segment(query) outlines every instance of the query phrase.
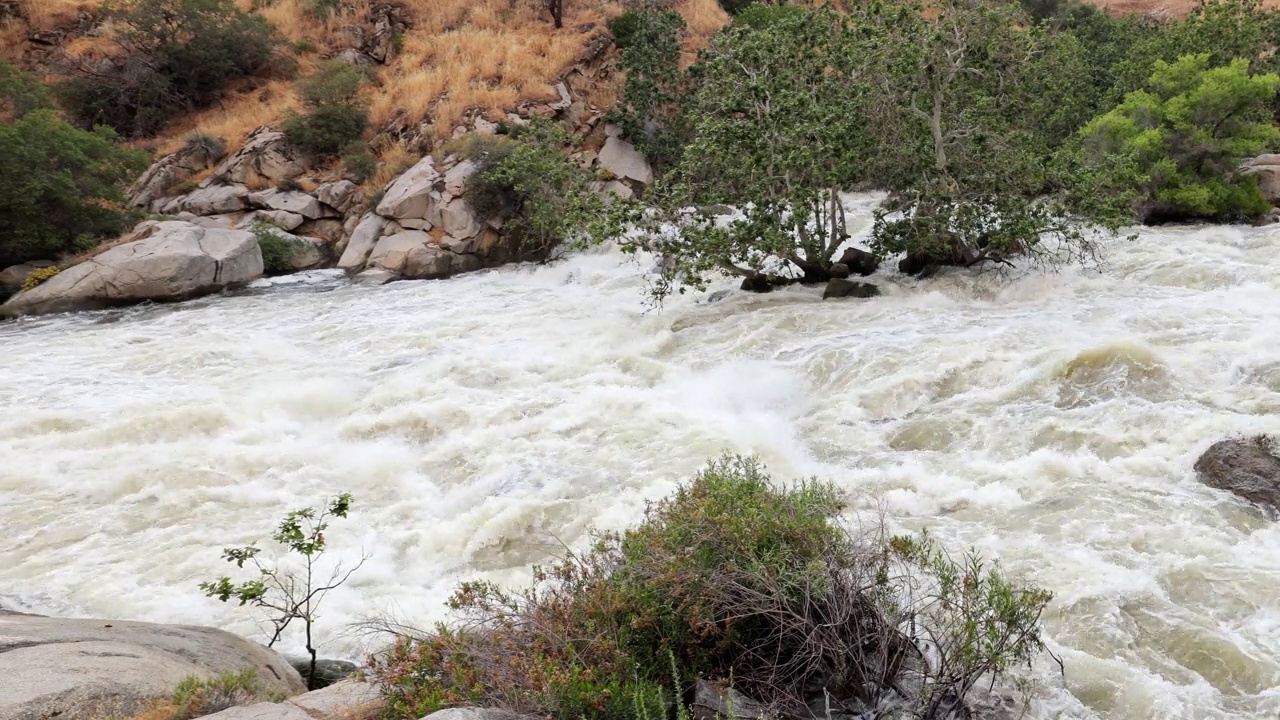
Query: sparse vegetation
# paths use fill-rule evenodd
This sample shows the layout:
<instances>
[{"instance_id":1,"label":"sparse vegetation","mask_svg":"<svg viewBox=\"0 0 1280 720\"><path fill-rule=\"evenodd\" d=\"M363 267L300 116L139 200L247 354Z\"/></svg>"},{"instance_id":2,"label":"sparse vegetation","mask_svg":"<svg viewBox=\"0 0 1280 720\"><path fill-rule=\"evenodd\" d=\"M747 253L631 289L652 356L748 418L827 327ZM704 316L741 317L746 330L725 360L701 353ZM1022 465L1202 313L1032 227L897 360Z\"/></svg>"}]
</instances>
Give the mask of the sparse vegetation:
<instances>
[{"instance_id":1,"label":"sparse vegetation","mask_svg":"<svg viewBox=\"0 0 1280 720\"><path fill-rule=\"evenodd\" d=\"M276 226L263 222L253 224L251 231L257 240L262 254L264 275L277 275L290 272L293 268L292 261L301 250L300 241L285 235Z\"/></svg>"},{"instance_id":2,"label":"sparse vegetation","mask_svg":"<svg viewBox=\"0 0 1280 720\"><path fill-rule=\"evenodd\" d=\"M290 142L305 152L318 157L331 157L339 154L361 135L368 123L367 113L358 97L365 74L360 68L338 62L330 62L323 65L317 72L300 83L299 90L306 107L305 114L290 114L283 123L283 129Z\"/></svg>"},{"instance_id":3,"label":"sparse vegetation","mask_svg":"<svg viewBox=\"0 0 1280 720\"><path fill-rule=\"evenodd\" d=\"M268 701L278 701L284 698L266 692L254 668L247 668L239 673L227 672L215 678L203 679L193 676L189 676L181 680L170 697L153 702L152 706L132 720L192 720L230 708Z\"/></svg>"},{"instance_id":4,"label":"sparse vegetation","mask_svg":"<svg viewBox=\"0 0 1280 720\"><path fill-rule=\"evenodd\" d=\"M1012 582L971 554L956 562L927 537L890 537L877 521L855 526L840 519L846 507L837 488L813 480L777 486L756 460L724 456L667 498L649 505L639 526L622 534L598 534L590 547L534 572L535 586L514 592L485 581L463 583L450 602L457 620L403 641L374 664L392 719L414 719L453 704L479 704L557 718L667 717L683 701L684 683L697 678L731 679L735 687L781 715L808 712L812 701L851 715L872 707L895 708L895 717L946 718L964 712L978 685L1004 676L1043 652L1038 620L1050 594Z\"/></svg>"},{"instance_id":5,"label":"sparse vegetation","mask_svg":"<svg viewBox=\"0 0 1280 720\"><path fill-rule=\"evenodd\" d=\"M272 631L267 646L272 647L296 619L303 623L306 648L311 656L307 681L310 689L315 689L317 659L313 633L320 605L328 592L342 585L364 563L364 558L345 571L340 563L335 565L327 577L318 574L319 562L327 548L325 531L333 519L345 519L351 510L352 497L348 492L326 500L319 508L304 508L287 513L271 539L300 558L302 567L296 571L280 564L268 565L259 556L261 550L255 545L223 549L223 559L241 568L248 564L258 572L256 578L235 584L228 575L199 585L207 595L225 602L236 599L241 606L248 605L266 613Z\"/></svg>"},{"instance_id":6,"label":"sparse vegetation","mask_svg":"<svg viewBox=\"0 0 1280 720\"><path fill-rule=\"evenodd\" d=\"M208 133L196 131L187 135L184 141L183 152L192 157L198 159L206 165L211 165L223 157L226 153L226 144L223 139Z\"/></svg>"}]
</instances>

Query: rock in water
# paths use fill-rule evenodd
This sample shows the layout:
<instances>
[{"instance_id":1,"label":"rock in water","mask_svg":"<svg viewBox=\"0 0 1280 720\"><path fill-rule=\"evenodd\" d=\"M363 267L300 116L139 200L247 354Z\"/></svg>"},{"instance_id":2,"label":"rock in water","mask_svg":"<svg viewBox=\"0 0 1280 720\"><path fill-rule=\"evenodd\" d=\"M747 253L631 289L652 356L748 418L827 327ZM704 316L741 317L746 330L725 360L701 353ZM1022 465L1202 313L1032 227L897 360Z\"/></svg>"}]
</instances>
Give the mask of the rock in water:
<instances>
[{"instance_id":1,"label":"rock in water","mask_svg":"<svg viewBox=\"0 0 1280 720\"><path fill-rule=\"evenodd\" d=\"M1274 439L1263 435L1249 438L1236 438L1219 441L1210 447L1197 461L1194 467L1201 482L1218 489L1227 490L1261 507L1266 515L1273 520L1280 517L1280 449Z\"/></svg>"},{"instance_id":2,"label":"rock in water","mask_svg":"<svg viewBox=\"0 0 1280 720\"><path fill-rule=\"evenodd\" d=\"M849 266L843 263L836 263L831 266L829 271L832 278L844 279L850 277L851 273L851 270Z\"/></svg>"},{"instance_id":3,"label":"rock in water","mask_svg":"<svg viewBox=\"0 0 1280 720\"><path fill-rule=\"evenodd\" d=\"M878 287L869 283L856 282L840 278L834 278L829 280L823 295L823 299L848 297L863 298L870 298L880 295Z\"/></svg>"},{"instance_id":4,"label":"rock in water","mask_svg":"<svg viewBox=\"0 0 1280 720\"><path fill-rule=\"evenodd\" d=\"M318 658L316 665L316 681L313 685L315 689L321 689L339 682L349 677L359 669L356 664L346 661ZM291 664L305 680L310 672L310 657L300 657L290 659Z\"/></svg>"},{"instance_id":5,"label":"rock in water","mask_svg":"<svg viewBox=\"0 0 1280 720\"><path fill-rule=\"evenodd\" d=\"M767 293L772 291L773 287L766 275L760 274L745 277L740 285L740 289L744 291L759 293Z\"/></svg>"},{"instance_id":6,"label":"rock in water","mask_svg":"<svg viewBox=\"0 0 1280 720\"><path fill-rule=\"evenodd\" d=\"M848 266L851 272L863 276L872 275L879 267L879 261L872 253L856 248L846 248L838 263Z\"/></svg>"},{"instance_id":7,"label":"rock in water","mask_svg":"<svg viewBox=\"0 0 1280 720\"><path fill-rule=\"evenodd\" d=\"M265 690L293 694L306 690L300 676L284 659L264 647L224 631L202 627L85 619L62 619L0 612L0 718L7 720L95 720L105 717L130 717L146 709L153 698L169 696L178 683L187 676L208 678L253 667Z\"/></svg>"},{"instance_id":8,"label":"rock in water","mask_svg":"<svg viewBox=\"0 0 1280 720\"><path fill-rule=\"evenodd\" d=\"M60 273L31 290L19 293L0 307L0 317L98 309L147 301L177 301L196 297L248 282L261 276L263 269L261 252L255 237L247 231L207 228L183 221L147 222L134 233L139 239L119 245Z\"/></svg>"}]
</instances>

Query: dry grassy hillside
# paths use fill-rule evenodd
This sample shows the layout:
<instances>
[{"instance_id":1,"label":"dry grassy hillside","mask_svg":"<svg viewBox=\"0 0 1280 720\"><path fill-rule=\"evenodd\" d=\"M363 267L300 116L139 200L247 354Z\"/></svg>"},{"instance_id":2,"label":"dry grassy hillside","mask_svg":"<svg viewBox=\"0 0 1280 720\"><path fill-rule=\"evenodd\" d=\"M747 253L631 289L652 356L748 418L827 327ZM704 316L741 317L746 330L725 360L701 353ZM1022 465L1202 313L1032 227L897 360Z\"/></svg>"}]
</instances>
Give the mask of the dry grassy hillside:
<instances>
[{"instance_id":1,"label":"dry grassy hillside","mask_svg":"<svg viewBox=\"0 0 1280 720\"><path fill-rule=\"evenodd\" d=\"M395 37L396 52L386 63L375 66L377 80L366 92L373 127L414 126L426 120L437 138L447 137L467 114L485 113L495 119L525 103L556 100L555 83L598 45L608 20L623 11L623 0L567 0L563 28L556 31L539 0L341 0L332 16L318 18L309 9L315 0L236 0L244 11L256 6L289 43L287 51L305 74L325 58L356 46L374 30L373 18L389 5L408 26ZM0 0L0 55L32 68L61 50L80 56L114 52L110 27L94 22L101 0ZM153 146L158 151L174 150L182 137L196 128L225 138L234 148L254 127L277 120L298 103L289 80L256 80L230 88L219 105L176 120ZM676 0L672 3L689 25L691 52L729 19L716 0ZM612 102L613 82L589 88L589 100L601 108ZM53 37L56 49L30 39L34 37Z\"/></svg>"}]
</instances>

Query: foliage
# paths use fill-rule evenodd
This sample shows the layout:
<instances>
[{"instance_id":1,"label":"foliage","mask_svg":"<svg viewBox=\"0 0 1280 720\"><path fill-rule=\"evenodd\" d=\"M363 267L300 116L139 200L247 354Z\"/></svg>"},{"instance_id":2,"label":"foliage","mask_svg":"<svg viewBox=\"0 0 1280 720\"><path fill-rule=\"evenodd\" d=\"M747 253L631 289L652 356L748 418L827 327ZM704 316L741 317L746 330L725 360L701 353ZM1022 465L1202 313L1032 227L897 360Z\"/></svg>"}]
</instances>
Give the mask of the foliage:
<instances>
[{"instance_id":1,"label":"foliage","mask_svg":"<svg viewBox=\"0 0 1280 720\"><path fill-rule=\"evenodd\" d=\"M302 249L299 240L281 233L274 225L264 222L259 222L252 225L251 232L257 240L262 254L264 274L269 275L276 275L288 273L293 269L292 261Z\"/></svg>"},{"instance_id":2,"label":"foliage","mask_svg":"<svg viewBox=\"0 0 1280 720\"><path fill-rule=\"evenodd\" d=\"M362 184L374 176L378 168L378 161L363 144L357 143L347 147L342 157L342 163L349 179L358 184Z\"/></svg>"},{"instance_id":3,"label":"foliage","mask_svg":"<svg viewBox=\"0 0 1280 720\"><path fill-rule=\"evenodd\" d=\"M338 155L362 134L368 123L367 113L357 97L366 75L360 68L332 60L325 64L314 74L299 84L299 91L307 108L306 115L290 114L281 125L290 142L306 153L321 157Z\"/></svg>"},{"instance_id":4,"label":"foliage","mask_svg":"<svg viewBox=\"0 0 1280 720\"><path fill-rule=\"evenodd\" d=\"M679 60L685 23L677 11L644 9L625 12L609 23L620 49L618 65L626 73L622 98L607 119L619 127L623 137L633 143L659 172L678 161L688 134L680 101L688 94L689 77L680 71Z\"/></svg>"},{"instance_id":5,"label":"foliage","mask_svg":"<svg viewBox=\"0 0 1280 720\"><path fill-rule=\"evenodd\" d=\"M257 571L257 577L235 584L228 575L199 585L208 596L224 601L237 600L242 607L247 604L268 613L267 619L273 629L268 648L275 644L294 620L301 620L305 627L305 643L311 659L308 680L309 689L315 689L316 671L316 651L313 645L313 627L318 618L319 607L327 593L343 584L364 562L365 557L344 573L341 564L335 565L327 579L322 581L317 573L317 563L328 548L324 533L332 519L348 517L353 497L347 492L327 500L320 508L304 508L287 513L271 539L302 559L303 568L300 574L277 565L269 566L259 557L260 549L254 545L223 549L223 559L242 569L247 562Z\"/></svg>"},{"instance_id":6,"label":"foliage","mask_svg":"<svg viewBox=\"0 0 1280 720\"><path fill-rule=\"evenodd\" d=\"M36 110L52 107L52 99L48 89L33 76L15 67L6 60L0 59L0 122L13 122Z\"/></svg>"},{"instance_id":7,"label":"foliage","mask_svg":"<svg viewBox=\"0 0 1280 720\"><path fill-rule=\"evenodd\" d=\"M196 131L187 135L184 141L183 153L191 157L199 159L204 165L211 165L226 154L226 143L224 139L205 132Z\"/></svg>"},{"instance_id":8,"label":"foliage","mask_svg":"<svg viewBox=\"0 0 1280 720\"><path fill-rule=\"evenodd\" d=\"M760 5L756 0L719 0L720 6L728 13L735 16L739 15L743 12L754 6Z\"/></svg>"},{"instance_id":9,"label":"foliage","mask_svg":"<svg viewBox=\"0 0 1280 720\"><path fill-rule=\"evenodd\" d=\"M115 133L105 127L86 133L59 119L51 110L41 108L11 123L0 123L0 225L6 229L0 236L0 267L36 259L51 259L60 255L87 250L97 239L123 231L130 216L121 207L124 186L146 167L148 159L144 152L122 148Z\"/></svg>"},{"instance_id":10,"label":"foliage","mask_svg":"<svg viewBox=\"0 0 1280 720\"><path fill-rule=\"evenodd\" d=\"M77 64L71 77L58 87L59 97L76 123L85 128L104 124L131 138L154 134L175 115L212 103L229 80L258 73L266 67L278 42L273 29L260 15L241 12L232 0L113 0L103 6L104 15L118 27L115 38L125 51L122 56Z\"/></svg>"},{"instance_id":11,"label":"foliage","mask_svg":"<svg viewBox=\"0 0 1280 720\"><path fill-rule=\"evenodd\" d=\"M425 634L405 638L373 664L392 718L416 718L447 705L467 703L545 716L583 718L666 717L685 689L680 678L732 678L734 685L781 715L804 713L814 697L848 710L895 701L912 718L944 718L962 710L979 681L994 681L1043 652L1038 620L1050 594L1010 582L972 553L957 563L927 537L887 537L879 522L856 530L840 519L845 506L837 488L814 480L776 486L755 459L727 456L713 462L670 497L649 505L639 526L623 534L597 534L590 548L534 572L535 586L514 592L484 581L463 583L450 602L458 618Z\"/></svg>"},{"instance_id":12,"label":"foliage","mask_svg":"<svg viewBox=\"0 0 1280 720\"><path fill-rule=\"evenodd\" d=\"M238 673L228 672L214 678L202 679L195 676L187 676L181 680L170 697L154 701L149 709L139 716L137 720L191 720L234 707L248 705L263 701L280 699L265 691L254 668L247 668Z\"/></svg>"},{"instance_id":13,"label":"foliage","mask_svg":"<svg viewBox=\"0 0 1280 720\"><path fill-rule=\"evenodd\" d=\"M1280 138L1280 131L1273 125L1270 108L1280 82L1276 73L1249 75L1249 62L1241 57L1224 67L1211 68L1208 54L1185 56L1172 63L1157 61L1146 90L1130 93L1120 105L1082 128L1077 150L1087 163L1104 169L1112 189L1137 188L1138 215L1146 222L1185 218L1242 219L1265 212L1271 205L1260 193L1255 180L1236 171L1239 160L1273 148Z\"/></svg>"},{"instance_id":14,"label":"foliage","mask_svg":"<svg viewBox=\"0 0 1280 720\"><path fill-rule=\"evenodd\" d=\"M514 131L510 137L494 136L472 144L467 154L478 170L467 180L467 202L479 218L501 222L501 233L516 241L521 257L544 259L561 243L572 239L600 213L603 202L590 188L591 174L563 155L562 148L574 139L559 124L544 120L536 120Z\"/></svg>"},{"instance_id":15,"label":"foliage","mask_svg":"<svg viewBox=\"0 0 1280 720\"><path fill-rule=\"evenodd\" d=\"M55 265L42 268L38 268L30 273L25 279L22 284L21 289L25 291L31 290L60 273L64 269L60 266Z\"/></svg>"}]
</instances>

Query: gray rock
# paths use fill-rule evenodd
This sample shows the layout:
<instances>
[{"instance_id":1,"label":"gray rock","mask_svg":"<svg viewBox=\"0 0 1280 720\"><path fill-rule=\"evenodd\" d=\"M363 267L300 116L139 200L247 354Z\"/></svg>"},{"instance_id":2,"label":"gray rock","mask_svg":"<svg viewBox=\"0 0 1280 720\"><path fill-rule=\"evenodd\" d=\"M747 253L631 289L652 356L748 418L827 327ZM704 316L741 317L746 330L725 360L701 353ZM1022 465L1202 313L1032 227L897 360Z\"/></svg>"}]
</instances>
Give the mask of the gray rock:
<instances>
[{"instance_id":1,"label":"gray rock","mask_svg":"<svg viewBox=\"0 0 1280 720\"><path fill-rule=\"evenodd\" d=\"M608 171L617 178L641 183L647 186L653 183L653 172L651 166L641 153L630 143L615 134L610 134L597 159L598 166Z\"/></svg>"},{"instance_id":2,"label":"gray rock","mask_svg":"<svg viewBox=\"0 0 1280 720\"><path fill-rule=\"evenodd\" d=\"M239 212L249 208L248 197L250 193L249 188L243 185L213 185L197 189L183 198L179 202L180 209L198 216L207 216Z\"/></svg>"},{"instance_id":3,"label":"gray rock","mask_svg":"<svg viewBox=\"0 0 1280 720\"><path fill-rule=\"evenodd\" d=\"M325 215L319 200L309 194L299 191L281 191L274 188L248 195L248 202L256 207L264 209L285 211L300 215L307 219L319 219Z\"/></svg>"},{"instance_id":4,"label":"gray rock","mask_svg":"<svg viewBox=\"0 0 1280 720\"><path fill-rule=\"evenodd\" d=\"M831 266L829 271L831 276L834 278L843 279L850 277L851 271L848 265L841 263L836 263Z\"/></svg>"},{"instance_id":5,"label":"gray rock","mask_svg":"<svg viewBox=\"0 0 1280 720\"><path fill-rule=\"evenodd\" d=\"M690 709L692 717L696 720L765 720L772 717L766 710L764 705L729 687L722 688L700 680L695 685L693 702Z\"/></svg>"},{"instance_id":6,"label":"gray rock","mask_svg":"<svg viewBox=\"0 0 1280 720\"><path fill-rule=\"evenodd\" d=\"M180 221L144 223L135 234L138 239L117 246L60 273L34 289L20 293L0 307L0 317L97 309L146 301L175 301L193 298L247 282L261 276L263 268L261 253L254 235L246 231L211 229Z\"/></svg>"},{"instance_id":7,"label":"gray rock","mask_svg":"<svg viewBox=\"0 0 1280 720\"><path fill-rule=\"evenodd\" d=\"M323 203L343 215L347 214L357 206L364 201L364 195L355 184L348 180L341 180L322 185L316 189L315 196Z\"/></svg>"},{"instance_id":8,"label":"gray rock","mask_svg":"<svg viewBox=\"0 0 1280 720\"><path fill-rule=\"evenodd\" d=\"M723 289L709 294L706 299L706 303L711 304L719 301L731 295L733 291L732 289Z\"/></svg>"},{"instance_id":9,"label":"gray rock","mask_svg":"<svg viewBox=\"0 0 1280 720\"><path fill-rule=\"evenodd\" d=\"M446 171L444 175L444 191L456 198L464 194L466 189L466 181L480 168L470 160L464 160Z\"/></svg>"},{"instance_id":10,"label":"gray rock","mask_svg":"<svg viewBox=\"0 0 1280 720\"><path fill-rule=\"evenodd\" d=\"M318 720L302 709L289 703L278 704L266 702L251 705L234 707L209 715L202 716L202 720Z\"/></svg>"},{"instance_id":11,"label":"gray rock","mask_svg":"<svg viewBox=\"0 0 1280 720\"><path fill-rule=\"evenodd\" d=\"M131 204L137 207L149 207L166 196L169 190L222 158L210 157L200 150L191 150L184 148L154 162L131 186L128 191L128 197Z\"/></svg>"},{"instance_id":12,"label":"gray rock","mask_svg":"<svg viewBox=\"0 0 1280 720\"><path fill-rule=\"evenodd\" d=\"M401 279L397 274L380 269L370 269L359 273L352 278L352 281L360 285L377 286L384 285L397 280Z\"/></svg>"},{"instance_id":13,"label":"gray rock","mask_svg":"<svg viewBox=\"0 0 1280 720\"><path fill-rule=\"evenodd\" d=\"M441 208L441 225L447 234L456 238L468 239L477 236L485 226L475 215L470 206L464 198L457 197Z\"/></svg>"},{"instance_id":14,"label":"gray rock","mask_svg":"<svg viewBox=\"0 0 1280 720\"><path fill-rule=\"evenodd\" d=\"M190 675L206 678L253 667L266 690L295 694L305 689L298 674L286 661L268 649L237 636L213 628L85 619L63 619L17 614L0 614L0 718L7 720L95 720L112 715L128 717L147 708L151 699L168 696L183 678Z\"/></svg>"},{"instance_id":15,"label":"gray rock","mask_svg":"<svg viewBox=\"0 0 1280 720\"><path fill-rule=\"evenodd\" d=\"M838 262L847 266L851 272L863 276L872 275L879 267L879 261L872 253L856 248L846 248Z\"/></svg>"},{"instance_id":16,"label":"gray rock","mask_svg":"<svg viewBox=\"0 0 1280 720\"><path fill-rule=\"evenodd\" d=\"M283 210L264 210L256 212L254 220L267 222L284 231L291 231L296 229L302 225L307 219L301 215Z\"/></svg>"},{"instance_id":17,"label":"gray rock","mask_svg":"<svg viewBox=\"0 0 1280 720\"><path fill-rule=\"evenodd\" d=\"M378 685L355 680L343 680L330 686L289 699L286 703L301 709L317 720L338 720L349 713L374 706L381 701Z\"/></svg>"},{"instance_id":18,"label":"gray rock","mask_svg":"<svg viewBox=\"0 0 1280 720\"><path fill-rule=\"evenodd\" d=\"M443 709L425 716L422 720L477 720L532 720L533 716L523 715L509 711L495 708L458 707Z\"/></svg>"},{"instance_id":19,"label":"gray rock","mask_svg":"<svg viewBox=\"0 0 1280 720\"><path fill-rule=\"evenodd\" d=\"M214 171L212 178L224 177L233 182L244 183L255 177L274 182L295 177L309 169L310 164L304 156L290 144L283 133L268 126L262 126L251 133L244 146L221 163Z\"/></svg>"},{"instance_id":20,"label":"gray rock","mask_svg":"<svg viewBox=\"0 0 1280 720\"><path fill-rule=\"evenodd\" d=\"M437 279L447 277L453 273L453 254L432 242L431 236L424 232L415 230L409 230L381 238L373 249L368 261L368 267L381 269L405 278L424 279Z\"/></svg>"},{"instance_id":21,"label":"gray rock","mask_svg":"<svg viewBox=\"0 0 1280 720\"><path fill-rule=\"evenodd\" d=\"M1194 468L1201 482L1215 488L1229 491L1242 498L1259 506L1268 517L1274 520L1280 517L1280 450L1274 438L1257 436L1222 440L1209 447L1195 463Z\"/></svg>"},{"instance_id":22,"label":"gray rock","mask_svg":"<svg viewBox=\"0 0 1280 720\"><path fill-rule=\"evenodd\" d=\"M426 156L394 181L388 188L376 210L378 214L392 218L413 218L424 219L434 224L439 224L439 207L441 186L437 188L437 183L442 179L431 156Z\"/></svg>"},{"instance_id":23,"label":"gray rock","mask_svg":"<svg viewBox=\"0 0 1280 720\"><path fill-rule=\"evenodd\" d=\"M603 184L599 192L603 196L608 200L613 194L625 200L631 200L634 196L634 191L627 185L617 180L613 180Z\"/></svg>"},{"instance_id":24,"label":"gray rock","mask_svg":"<svg viewBox=\"0 0 1280 720\"><path fill-rule=\"evenodd\" d=\"M358 50L354 48L349 48L334 56L333 60L339 62L360 67L375 65L375 61L371 58Z\"/></svg>"},{"instance_id":25,"label":"gray rock","mask_svg":"<svg viewBox=\"0 0 1280 720\"><path fill-rule=\"evenodd\" d=\"M386 221L380 216L372 213L368 213L360 219L359 223L351 234L350 239L338 263L338 267L351 272L356 272L364 268L371 252L381 235Z\"/></svg>"},{"instance_id":26,"label":"gray rock","mask_svg":"<svg viewBox=\"0 0 1280 720\"><path fill-rule=\"evenodd\" d=\"M315 682L308 682L316 689L324 688L346 679L358 670L358 666L352 662L330 659L318 658L316 662L316 675ZM304 656L289 659L290 663L307 682L310 671L310 658Z\"/></svg>"},{"instance_id":27,"label":"gray rock","mask_svg":"<svg viewBox=\"0 0 1280 720\"><path fill-rule=\"evenodd\" d=\"M879 295L880 291L874 284L857 282L839 278L833 278L828 282L823 295L823 299L848 297L863 298L871 298Z\"/></svg>"}]
</instances>

